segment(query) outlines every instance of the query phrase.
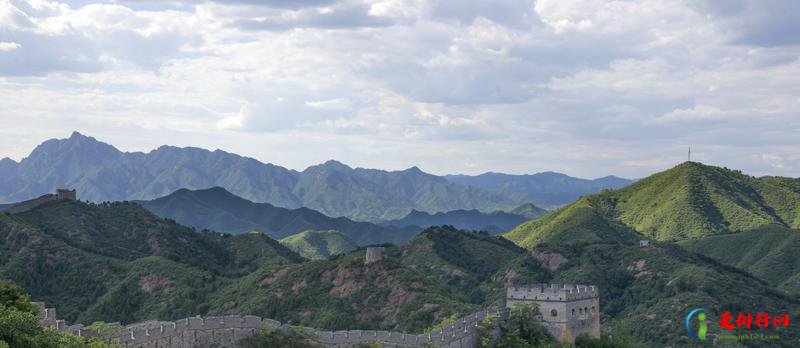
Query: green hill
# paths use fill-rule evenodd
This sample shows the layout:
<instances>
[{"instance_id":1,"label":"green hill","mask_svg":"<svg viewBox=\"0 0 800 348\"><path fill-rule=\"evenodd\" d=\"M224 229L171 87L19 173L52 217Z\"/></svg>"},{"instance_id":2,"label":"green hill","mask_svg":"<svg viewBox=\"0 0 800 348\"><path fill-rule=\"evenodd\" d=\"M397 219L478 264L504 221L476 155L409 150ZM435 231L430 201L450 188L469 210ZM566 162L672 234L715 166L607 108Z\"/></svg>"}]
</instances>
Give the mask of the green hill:
<instances>
[{"instance_id":1,"label":"green hill","mask_svg":"<svg viewBox=\"0 0 800 348\"><path fill-rule=\"evenodd\" d=\"M364 249L322 260L306 260L276 241L261 233L248 233L236 235L197 231L156 216L135 203L88 204L83 202L62 200L44 204L25 213L0 215L0 274L29 290L35 300L45 302L59 309L59 316L71 323L89 323L99 321L128 323L154 319L171 320L193 315L226 314L254 314L294 323L330 329L353 328L419 331L455 314L461 315L482 307L492 297L468 298L463 286L452 286L444 279L415 267L413 261L416 251L390 246L384 250L384 260L364 266ZM479 245L497 243L519 254L523 251L507 241L477 242L475 254L484 255L481 262L494 261ZM489 274L502 267L493 266L479 274ZM336 232L308 233L304 236L322 235L329 236ZM339 247L332 242L326 249L330 252ZM480 236L487 241L496 237ZM413 256L404 259L404 252Z\"/></svg>"},{"instance_id":2,"label":"green hill","mask_svg":"<svg viewBox=\"0 0 800 348\"><path fill-rule=\"evenodd\" d=\"M292 250L309 259L324 259L334 255L345 254L358 248L358 245L348 237L337 231L333 230L327 231L306 231L281 239L280 242Z\"/></svg>"},{"instance_id":3,"label":"green hill","mask_svg":"<svg viewBox=\"0 0 800 348\"><path fill-rule=\"evenodd\" d=\"M681 332L681 320L691 308L704 307L714 311L735 310L798 312L798 299L777 291L774 287L796 294L797 271L795 235L798 196L794 180L781 178L752 178L735 171L694 163L685 163L667 171L650 176L622 189L586 196L541 218L522 224L504 236L521 246L540 254L559 255L566 260L553 272L552 281L597 284L600 288L604 326L618 327L652 346L684 346L691 343ZM787 332L781 332L782 342L778 345L793 346L798 338ZM640 248L637 241L644 238L662 240L647 248ZM684 249L672 241L679 241L684 247L708 255L704 256ZM748 270L751 274L731 266Z\"/></svg>"},{"instance_id":4,"label":"green hill","mask_svg":"<svg viewBox=\"0 0 800 348\"><path fill-rule=\"evenodd\" d=\"M548 282L591 284L599 286L602 327L615 333L628 333L649 346L690 346L681 323L687 312L695 307L797 314L800 303L747 272L684 249L671 242L655 242L650 248L639 248L640 233L618 220L609 192L588 197L521 226L505 236L524 248L502 237L445 227L428 229L402 246L386 246L383 260L365 265L363 249L321 260L305 260L276 241L258 232L234 235L197 231L158 217L133 203L92 204L70 201L50 202L23 214L0 214L0 274L25 287L35 299L57 307L61 316L71 322L169 320L192 315L252 314L323 329L387 329L416 332L454 315L461 315L498 301L508 285ZM763 331L759 333L777 332L782 338L776 345L794 346L800 338L795 330ZM758 244L776 253L792 251L792 244L772 249L767 236ZM767 233L790 238L789 229L780 224L779 229ZM781 282L787 289L794 280L791 275ZM764 270L775 260L766 260ZM716 237L737 236L731 233Z\"/></svg>"},{"instance_id":5,"label":"green hill","mask_svg":"<svg viewBox=\"0 0 800 348\"><path fill-rule=\"evenodd\" d=\"M689 250L706 255L723 263L745 270L758 277L765 280L777 288L795 296L800 296L800 252L800 231L786 228L780 225L769 225L755 230L739 233L713 236L697 240L682 241L678 244Z\"/></svg>"},{"instance_id":6,"label":"green hill","mask_svg":"<svg viewBox=\"0 0 800 348\"><path fill-rule=\"evenodd\" d=\"M740 172L693 162L686 162L669 170L652 175L618 190L611 190L585 197L536 221L523 224L509 234L509 238L526 245L533 245L545 238L551 230L577 233L559 222L576 225L573 215L592 220L591 224L621 224L648 238L665 241L674 241L701 238L714 235L748 231L774 224L790 228L800 228L800 192L796 179L776 178L755 178L744 175ZM590 226L583 222L577 224L578 228Z\"/></svg>"},{"instance_id":7,"label":"green hill","mask_svg":"<svg viewBox=\"0 0 800 348\"><path fill-rule=\"evenodd\" d=\"M671 242L657 242L649 248L639 248L638 244L609 243L590 243L577 248L573 245L541 246L536 251L543 253L559 254L568 260L554 271L551 281L555 283L577 283L598 285L600 293L601 324L607 330L630 333L635 339L653 347L680 347L696 345L696 340L687 337L684 325L685 316L694 308L705 308L714 313L712 319L727 310L737 313L741 311L800 314L798 300L773 289L769 284L738 269L721 264L711 259L685 250ZM788 347L795 347L800 337L792 328L786 330L774 329L757 331L766 334L778 334L782 339L772 345ZM731 332L724 332L715 324L709 326L709 337ZM745 342L741 345L730 341L729 346L757 346L763 342ZM738 330L733 333L746 333L746 330Z\"/></svg>"},{"instance_id":8,"label":"green hill","mask_svg":"<svg viewBox=\"0 0 800 348\"><path fill-rule=\"evenodd\" d=\"M550 273L531 258L527 251L502 237L489 235L482 232L466 232L445 226L428 229L402 247L402 263L427 274L447 284L453 293L463 297L472 303L490 303L504 296L506 287L515 284L537 283L547 281Z\"/></svg>"},{"instance_id":9,"label":"green hill","mask_svg":"<svg viewBox=\"0 0 800 348\"><path fill-rule=\"evenodd\" d=\"M411 238L413 234L399 229L362 222L356 222L344 217L332 218L307 208L289 209L276 207L267 203L255 203L237 196L220 187L215 187L210 189L198 190L181 189L169 195L150 201L137 201L144 207L159 216L172 219L186 226L235 234L252 231L258 231L279 239L308 230L337 230L360 245L387 243L399 243Z\"/></svg>"},{"instance_id":10,"label":"green hill","mask_svg":"<svg viewBox=\"0 0 800 348\"><path fill-rule=\"evenodd\" d=\"M201 233L155 216L136 204L124 203L97 205L65 200L48 203L28 212L14 215L0 214L0 239L6 241L0 245L0 274L18 283L31 293L35 300L48 302L58 306L59 315L69 321L88 323L97 320L108 320L107 315L124 322L156 318L163 314L174 314L176 318L185 313L203 313L203 296L210 296L211 291L265 265L279 265L300 262L302 258L277 242L262 234L233 236L216 233ZM148 291L161 286L168 291Z\"/></svg>"},{"instance_id":11,"label":"green hill","mask_svg":"<svg viewBox=\"0 0 800 348\"><path fill-rule=\"evenodd\" d=\"M384 260L364 265L364 250L324 260L312 260L299 264L283 266L266 266L224 289L212 302L211 314L247 313L302 325L336 330L352 328L401 330L407 332L420 332L425 328L454 314L465 314L479 308L450 291L446 285L424 273L402 264L398 247L391 247L384 250Z\"/></svg>"},{"instance_id":12,"label":"green hill","mask_svg":"<svg viewBox=\"0 0 800 348\"><path fill-rule=\"evenodd\" d=\"M548 211L537 206L531 203L526 203L513 208L506 211L507 213L524 216L528 219L535 219L540 217L546 215Z\"/></svg>"}]
</instances>

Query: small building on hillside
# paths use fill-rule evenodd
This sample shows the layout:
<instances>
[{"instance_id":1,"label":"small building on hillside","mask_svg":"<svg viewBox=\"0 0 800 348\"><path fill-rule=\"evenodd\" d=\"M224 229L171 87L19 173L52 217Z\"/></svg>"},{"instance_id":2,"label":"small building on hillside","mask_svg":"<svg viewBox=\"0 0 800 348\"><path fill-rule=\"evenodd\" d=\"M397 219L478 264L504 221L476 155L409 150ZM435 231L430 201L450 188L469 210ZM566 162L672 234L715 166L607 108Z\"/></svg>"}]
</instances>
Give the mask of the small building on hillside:
<instances>
[{"instance_id":1,"label":"small building on hillside","mask_svg":"<svg viewBox=\"0 0 800 348\"><path fill-rule=\"evenodd\" d=\"M57 189L56 192L56 199L60 199L77 200L76 190L75 189L71 190L65 189Z\"/></svg>"},{"instance_id":2,"label":"small building on hillside","mask_svg":"<svg viewBox=\"0 0 800 348\"><path fill-rule=\"evenodd\" d=\"M541 315L541 324L552 336L562 342L574 343L576 337L585 334L596 338L600 337L599 293L596 287L592 285L555 284L535 284L535 285L511 287L507 289L506 308L513 308L516 303L533 302L538 304Z\"/></svg>"},{"instance_id":3,"label":"small building on hillside","mask_svg":"<svg viewBox=\"0 0 800 348\"><path fill-rule=\"evenodd\" d=\"M645 248L650 246L650 241L648 240L640 240L639 244L640 248Z\"/></svg>"},{"instance_id":4,"label":"small building on hillside","mask_svg":"<svg viewBox=\"0 0 800 348\"><path fill-rule=\"evenodd\" d=\"M384 248L378 247L367 247L366 251L365 260L365 264L367 264L378 261L382 258L382 249Z\"/></svg>"},{"instance_id":5,"label":"small building on hillside","mask_svg":"<svg viewBox=\"0 0 800 348\"><path fill-rule=\"evenodd\" d=\"M12 214L23 213L40 206L43 204L59 200L70 200L74 201L77 200L76 190L61 189L57 189L55 193L47 194L41 196L37 198L22 202L16 204L6 210L7 213Z\"/></svg>"}]
</instances>

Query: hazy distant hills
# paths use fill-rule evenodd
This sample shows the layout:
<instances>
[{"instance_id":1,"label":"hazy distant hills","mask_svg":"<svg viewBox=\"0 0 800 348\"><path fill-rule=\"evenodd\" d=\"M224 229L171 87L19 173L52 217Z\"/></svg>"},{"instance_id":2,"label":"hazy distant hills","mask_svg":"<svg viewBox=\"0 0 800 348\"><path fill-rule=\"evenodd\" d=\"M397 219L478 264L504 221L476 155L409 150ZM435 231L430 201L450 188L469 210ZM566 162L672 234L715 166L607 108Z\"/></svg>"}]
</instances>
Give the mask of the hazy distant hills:
<instances>
[{"instance_id":1,"label":"hazy distant hills","mask_svg":"<svg viewBox=\"0 0 800 348\"><path fill-rule=\"evenodd\" d=\"M555 208L571 202L584 195L595 193L605 189L614 189L623 187L633 182L632 180L611 176L590 180L571 177L564 174L552 172L546 172L528 175L514 175L499 173L489 172L477 176L457 175L450 175L444 176L451 182L487 190L511 197L521 202L531 202L536 205L548 209Z\"/></svg>"},{"instance_id":2,"label":"hazy distant hills","mask_svg":"<svg viewBox=\"0 0 800 348\"><path fill-rule=\"evenodd\" d=\"M415 167L400 171L353 168L335 161L310 167L300 172L218 150L212 151L192 147L182 148L162 146L147 153L121 152L112 146L75 132L67 139L50 139L37 146L28 157L18 163L7 158L0 160L0 202L6 203L22 201L48 193L59 187L76 188L80 199L95 201L149 200L164 196L182 188L195 190L218 186L248 200L289 208L308 207L329 216L346 216L354 219L372 221L398 219L415 210L434 213L462 209L476 209L486 212L508 209L530 201L546 208L567 203L582 194L591 193L607 187L616 187L628 181L613 178L590 181L553 173L518 176L499 174L486 174L475 177L456 176L444 177L428 174Z\"/></svg>"},{"instance_id":3,"label":"hazy distant hills","mask_svg":"<svg viewBox=\"0 0 800 348\"><path fill-rule=\"evenodd\" d=\"M528 204L509 210L520 212L518 213L499 211L488 213L484 213L477 210L457 210L432 214L415 210L410 213L401 219L392 220L381 223L383 225L401 227L399 228L414 226L421 230L434 226L441 226L448 225L459 229L468 230L480 230L495 234L509 231L523 222L545 215L546 211L534 206Z\"/></svg>"},{"instance_id":4,"label":"hazy distant hills","mask_svg":"<svg viewBox=\"0 0 800 348\"><path fill-rule=\"evenodd\" d=\"M203 229L236 234L252 231L265 233L276 239L287 237L308 230L337 230L359 245L386 243L400 243L411 238L413 233L404 232L396 228L381 226L365 222L356 222L343 217L332 218L313 210L306 208L291 209L276 207L267 203L255 203L237 196L220 187L200 190L182 189L164 197L149 201L136 201L158 216L173 219L183 225Z\"/></svg>"}]
</instances>

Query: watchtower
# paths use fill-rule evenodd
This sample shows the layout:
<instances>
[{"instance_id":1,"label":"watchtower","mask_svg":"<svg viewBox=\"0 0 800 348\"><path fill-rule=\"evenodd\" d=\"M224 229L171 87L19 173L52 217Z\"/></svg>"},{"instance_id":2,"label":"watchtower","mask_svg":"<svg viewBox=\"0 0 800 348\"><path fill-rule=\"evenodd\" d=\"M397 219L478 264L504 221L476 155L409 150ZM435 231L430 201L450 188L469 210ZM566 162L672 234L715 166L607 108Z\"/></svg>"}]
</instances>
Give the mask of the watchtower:
<instances>
[{"instance_id":1,"label":"watchtower","mask_svg":"<svg viewBox=\"0 0 800 348\"><path fill-rule=\"evenodd\" d=\"M56 198L60 200L62 199L75 200L77 199L76 193L75 189L71 190L65 189L57 189L56 192Z\"/></svg>"},{"instance_id":2,"label":"watchtower","mask_svg":"<svg viewBox=\"0 0 800 348\"><path fill-rule=\"evenodd\" d=\"M369 247L366 249L365 264L367 264L378 261L382 258L382 249L384 248L378 247Z\"/></svg>"},{"instance_id":3,"label":"watchtower","mask_svg":"<svg viewBox=\"0 0 800 348\"><path fill-rule=\"evenodd\" d=\"M507 289L506 306L511 309L516 303L533 302L538 304L541 315L541 323L550 334L561 342L574 343L576 337L582 334L587 334L592 337L600 338L599 294L596 287L592 285L552 284L537 284L525 286L511 287Z\"/></svg>"}]
</instances>

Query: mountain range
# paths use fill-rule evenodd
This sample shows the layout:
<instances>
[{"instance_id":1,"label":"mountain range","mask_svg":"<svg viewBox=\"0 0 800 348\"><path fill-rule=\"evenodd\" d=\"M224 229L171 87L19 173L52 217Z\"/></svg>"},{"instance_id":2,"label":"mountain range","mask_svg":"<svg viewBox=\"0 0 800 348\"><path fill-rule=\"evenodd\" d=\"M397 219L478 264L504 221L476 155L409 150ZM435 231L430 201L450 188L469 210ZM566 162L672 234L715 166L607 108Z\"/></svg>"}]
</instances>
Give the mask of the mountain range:
<instances>
[{"instance_id":1,"label":"mountain range","mask_svg":"<svg viewBox=\"0 0 800 348\"><path fill-rule=\"evenodd\" d=\"M220 187L215 187L210 189L196 190L180 189L166 196L153 200L136 202L160 217L172 219L186 226L234 234L256 231L264 233L276 239L284 238L308 230L336 230L359 245L390 243L401 243L411 238L416 233L387 226L381 226L366 222L357 222L344 217L332 218L308 208L291 209L276 207L268 203L255 203L235 195Z\"/></svg>"},{"instance_id":2,"label":"mountain range","mask_svg":"<svg viewBox=\"0 0 800 348\"><path fill-rule=\"evenodd\" d=\"M357 328L390 329L417 332L452 315L470 313L489 301L488 293L498 294L504 285L500 277L477 294L472 288L451 287L437 275L420 271L414 258L402 254L418 255L411 243L404 249L390 245L384 249L384 260L365 266L363 248L345 255L319 260L306 260L280 243L261 233L225 234L198 231L156 216L137 204L122 202L94 204L67 200L47 202L26 212L14 214L0 213L0 240L0 277L7 278L22 286L38 301L44 301L58 308L59 316L69 321L87 324L97 321L128 323L152 319L176 319L193 315L252 314L314 327L333 329ZM492 273L508 266L507 261L523 254L523 250L508 242L487 235L465 234L466 240L494 240L512 253L481 267L481 272ZM421 241L438 232L431 231L415 238ZM513 271L520 274L528 274L523 268ZM465 232L445 230L459 235Z\"/></svg>"},{"instance_id":3,"label":"mountain range","mask_svg":"<svg viewBox=\"0 0 800 348\"><path fill-rule=\"evenodd\" d=\"M199 148L163 146L149 152L123 152L110 145L75 132L67 139L50 139L37 146L30 155L19 162L6 158L0 160L0 202L18 202L52 192L56 188L76 188L80 198L96 202L134 200L151 200L184 188L194 190L220 186L245 199L291 209L306 207L334 217L344 216L357 220L372 221L400 219L413 210L433 213L464 209L476 209L486 212L509 209L524 203L532 202L544 207L564 204L583 194L628 183L623 179L609 178L589 181L552 173L518 176L499 174L486 174L475 177L457 176L442 177L426 173L415 167L399 171L353 168L334 160L297 171L219 150L211 151Z\"/></svg>"},{"instance_id":4,"label":"mountain range","mask_svg":"<svg viewBox=\"0 0 800 348\"><path fill-rule=\"evenodd\" d=\"M407 229L411 228L415 228L421 231L430 227L447 225L452 226L458 229L469 230L480 230L495 234L509 231L523 222L540 217L546 213L543 209L530 205L520 206L509 211L517 211L521 214L516 214L511 212L497 211L489 213L481 212L477 210L457 210L432 214L414 210L402 219L392 220L381 223L381 225L390 226Z\"/></svg>"},{"instance_id":5,"label":"mountain range","mask_svg":"<svg viewBox=\"0 0 800 348\"><path fill-rule=\"evenodd\" d=\"M429 228L400 246L385 246L381 261L364 265L364 249L322 259L308 260L262 233L225 234L198 231L157 216L137 204L121 202L94 204L64 200L46 203L27 212L0 215L0 274L23 286L36 299L55 305L70 322L166 320L193 315L252 314L324 329L390 329L416 333L446 318L465 314L501 299L507 286L537 283L579 283L599 286L603 328L613 328L614 335L628 335L647 346L688 346L694 341L685 335L682 319L691 308L733 309L795 314L800 302L786 287L776 291L776 283L736 267L738 261L690 250L679 243L693 241L763 232L765 240L748 245L745 239L720 242L719 250L734 245L752 260L762 250L786 253L792 245L770 246L767 238L796 232L795 227L768 222L744 224L751 216L720 212L719 226L746 226L748 230L730 228L705 235L696 231L685 233L674 226L694 226L695 223L650 225L656 232L637 227L636 219L628 220L633 208L620 203L643 194L653 197L665 174L678 190L672 198L684 212L699 209L737 209L721 204L698 204L706 199L696 193L709 191L723 198L735 193L734 185L712 185L737 178L754 185L768 185L759 193L748 191L750 200L735 201L754 215L770 206L781 222L792 210L778 213L778 201L758 207L744 205L760 201L772 189L794 188L794 182L781 179L753 179L730 170L690 163L641 180L634 189L610 191L583 197L578 201L518 227L503 237L445 227ZM778 345L791 346L799 339L796 330L781 330ZM653 221L662 221L673 207L645 215ZM644 249L637 243L644 238L657 239ZM703 187L700 191L680 190L683 185ZM772 225L781 227L777 232L764 231ZM793 273L791 263L781 273ZM729 180L706 180L721 175ZM765 260L765 266L781 259ZM310 232L303 239L314 239Z\"/></svg>"},{"instance_id":6,"label":"mountain range","mask_svg":"<svg viewBox=\"0 0 800 348\"><path fill-rule=\"evenodd\" d=\"M448 181L481 189L500 194L521 202L531 202L537 206L549 209L553 209L572 202L581 196L596 193L603 190L620 188L630 184L635 181L614 176L608 176L591 180L572 177L564 174L553 172L547 172L525 175L516 175L488 172L477 176L457 175L445 175Z\"/></svg>"}]
</instances>

